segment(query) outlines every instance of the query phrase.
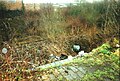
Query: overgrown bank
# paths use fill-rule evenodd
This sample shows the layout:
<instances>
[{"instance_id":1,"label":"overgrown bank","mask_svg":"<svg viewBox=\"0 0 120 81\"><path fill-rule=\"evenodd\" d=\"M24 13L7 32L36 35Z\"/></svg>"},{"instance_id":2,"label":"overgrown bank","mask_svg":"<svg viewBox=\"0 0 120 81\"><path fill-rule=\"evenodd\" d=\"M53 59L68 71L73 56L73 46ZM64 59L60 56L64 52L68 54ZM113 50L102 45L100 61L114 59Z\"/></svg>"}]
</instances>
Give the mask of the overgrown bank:
<instances>
[{"instance_id":1,"label":"overgrown bank","mask_svg":"<svg viewBox=\"0 0 120 81\"><path fill-rule=\"evenodd\" d=\"M43 4L45 5L40 4L41 9L40 10L32 11L24 11L24 14L12 18L8 18L2 19L0 21L0 39L1 43L5 41L16 43L14 42L18 40L19 42L19 38L21 41L21 38L24 39L24 37L35 36L41 36L39 37L45 40L46 40L54 45L56 45L58 48L56 55L61 49L61 52L70 53L72 52L69 50L73 44L77 43L81 45L81 49L86 51L88 52L97 47L103 43L107 41L111 40L115 37L119 38L119 25L120 25L118 16L119 17L120 16L119 13L120 13L119 6L119 1L110 0L112 1L107 1L91 3L79 3L76 5L69 4L68 7L58 8L52 6L54 5L50 4ZM17 14L21 14L20 13L16 11ZM5 9L4 7L0 9ZM58 11L53 11L56 9Z\"/></svg>"},{"instance_id":2,"label":"overgrown bank","mask_svg":"<svg viewBox=\"0 0 120 81\"><path fill-rule=\"evenodd\" d=\"M57 67L50 67L46 69L43 69L45 68L39 69L36 67L38 67L42 64L44 65L47 59L48 62L48 59L43 58L46 57L44 54L38 53L41 51L35 48L37 47L33 46L23 46L22 49L17 48L13 50L12 51L10 56L6 57L3 55L0 56L1 60L0 77L1 75L0 79L1 81L4 80L31 80L42 81L51 80L49 76L50 75L52 75L56 77L53 79L57 80L56 79L60 81L67 81L67 80L64 75L60 76L61 75L61 71L58 70L62 68L64 73L68 74L72 75L69 73L70 67L77 68L73 70L73 71L79 68L84 67L85 67L84 69L85 73L83 74L82 75L80 71L80 73L82 77L80 77L77 75L75 76L79 78L74 78L74 80L84 81L88 81L92 80L96 81L101 80L118 81L119 81L119 54L120 48L112 46L108 43L106 43L101 46L97 48L92 50L88 55L84 57L80 57L76 58L64 65L55 64L53 65ZM32 48L34 47L36 47L30 51L30 54L28 49ZM66 69L62 67L64 67L69 67ZM35 67L38 70L34 70ZM70 76L68 77L70 78L74 75ZM114 42L116 45L118 42L117 43ZM34 55L31 55L32 54Z\"/></svg>"},{"instance_id":3,"label":"overgrown bank","mask_svg":"<svg viewBox=\"0 0 120 81\"><path fill-rule=\"evenodd\" d=\"M59 54L66 53L64 54L75 56L76 54L71 50L71 46L76 43L80 45L82 51L83 49L85 52L89 52L93 53L89 56L77 59L73 62L73 66L76 65L86 65L86 66L95 68L96 71L93 74L89 73L84 76L82 80L85 81L90 79L91 80L111 80L109 81L118 80L119 78L119 49L120 48L116 49L116 44L120 45L119 44L119 28L120 24L119 20L120 12L119 6L120 7L119 1L111 0L104 0L103 2L89 3L80 3L76 5L69 4L68 7L62 8L57 8L57 11L53 9L56 9L50 4L44 5L40 5L41 9L40 10L32 11L26 11L22 12L23 14L17 15L21 12L18 12L18 14L13 15L15 14L10 15L10 19L9 17L0 19L0 81L5 80L36 80L34 81L40 80L44 73L46 75L45 76L50 73L49 71L45 71L41 72L38 71L24 72L24 70L30 69L34 66L38 66L50 63L48 59L50 54L61 55ZM101 47L93 51L91 50L103 44L108 41L109 41L110 46L108 45L104 45ZM5 47L9 50L7 54L6 55L2 53L1 54L1 49L4 48ZM0 7L0 9L5 9L3 5L3 8ZM52 71L53 74L55 72L53 71ZM0 5L1 7L1 2Z\"/></svg>"}]
</instances>

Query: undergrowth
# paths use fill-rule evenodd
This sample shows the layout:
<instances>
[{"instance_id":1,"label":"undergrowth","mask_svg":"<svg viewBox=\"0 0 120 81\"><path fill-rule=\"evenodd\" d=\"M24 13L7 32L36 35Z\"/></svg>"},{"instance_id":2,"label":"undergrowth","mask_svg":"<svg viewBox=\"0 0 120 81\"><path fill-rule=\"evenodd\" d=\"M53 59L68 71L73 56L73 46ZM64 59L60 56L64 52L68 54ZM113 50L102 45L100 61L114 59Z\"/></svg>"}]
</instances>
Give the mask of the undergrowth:
<instances>
[{"instance_id":1,"label":"undergrowth","mask_svg":"<svg viewBox=\"0 0 120 81\"><path fill-rule=\"evenodd\" d=\"M113 48L108 44L103 44L103 45L95 49L91 52L91 55L89 55L80 59L81 60L75 60L74 63L76 63L81 66L85 66L87 68L91 68L95 70L93 72L89 72L85 74L85 76L79 81L107 81L105 80L114 81L119 81L119 63L120 65L119 58L119 50L120 50L119 48L114 50L115 51L111 50L110 52L109 48ZM107 52L103 51L100 50L106 50L107 48ZM109 50L109 54L108 52Z\"/></svg>"},{"instance_id":2,"label":"undergrowth","mask_svg":"<svg viewBox=\"0 0 120 81\"><path fill-rule=\"evenodd\" d=\"M89 73L84 76L82 80L84 81L89 80L118 80L119 66L119 49L116 49L116 44L119 44L119 27L120 23L119 21L120 11L119 7L120 5L118 0L105 0L101 2L89 3L82 3L82 2L76 5L68 5L68 7L62 8L57 8L57 11L54 11L54 6L53 8L52 4L48 4L40 5L41 9L40 10L32 11L26 10L24 9L24 4L21 5L23 5L23 9L19 10L6 10L9 8L6 8L5 3L1 2L0 4L0 8L1 12L0 13L4 13L1 11L8 11L12 13L19 13L15 15L11 14L9 19L6 15L3 19L2 17L4 16L0 16L0 81L5 80L17 81L18 80L26 80L30 81L31 79L36 81L40 79L44 73L45 72L40 72L40 73L35 71L29 72L25 72L25 70L30 69L36 66L44 65L45 64L50 63L48 60L50 54L58 55L65 53L65 54L75 56L76 54L72 51L71 50L72 45L76 44L76 43L80 45L82 50L86 52L91 52L90 55L79 59L75 59L73 63L77 63L79 65L85 65L95 68L96 71L93 73ZM4 55L1 51L4 47L8 49L8 53ZM109 43L105 44L104 43L106 42L109 41ZM15 17L10 17L13 15Z\"/></svg>"}]
</instances>

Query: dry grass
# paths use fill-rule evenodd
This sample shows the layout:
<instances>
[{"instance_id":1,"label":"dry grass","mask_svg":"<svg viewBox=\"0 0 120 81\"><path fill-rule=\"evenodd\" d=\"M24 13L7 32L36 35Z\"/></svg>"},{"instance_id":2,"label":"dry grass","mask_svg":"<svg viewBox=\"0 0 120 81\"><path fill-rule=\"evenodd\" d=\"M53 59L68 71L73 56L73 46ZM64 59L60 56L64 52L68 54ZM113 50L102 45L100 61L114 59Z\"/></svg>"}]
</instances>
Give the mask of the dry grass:
<instances>
[{"instance_id":1,"label":"dry grass","mask_svg":"<svg viewBox=\"0 0 120 81\"><path fill-rule=\"evenodd\" d=\"M98 47L99 46L107 41L111 41L114 37L119 37L119 24L115 17L111 16L114 14L109 12L105 17L106 18L105 22L104 27L98 27L97 22L97 21L92 23L89 21L95 18L93 13L93 15L92 15L88 13L85 14L87 17L75 16L73 16L65 13L67 8L63 9L59 9L59 11L57 12L53 12L54 8L51 5L47 4L50 6L46 7L42 7L42 9L37 11L26 11L26 12L23 16L12 18L14 19L8 20L10 19L5 20L1 20L0 24L4 24L1 22L5 21L10 24L11 29L10 33L6 33L11 35L12 41L8 42L8 44L12 47L9 50L8 54L5 55L0 52L0 81L4 80L17 81L18 78L23 81L38 80L37 77L38 74L35 72L31 72L27 73L23 71L27 69L31 68L34 66L42 65L50 62L48 60L50 54L54 54L59 56L60 54L64 53L68 55L73 55L74 57L75 53L71 50L72 45L76 43L80 44L82 50L86 51L84 52L89 52L94 48ZM4 34L2 30L0 29L0 39L0 43L4 42L3 38ZM114 6L115 5L109 7L109 9L113 8ZM0 25L0 27L5 27L2 25ZM40 76L42 76L42 72L41 71ZM7 45L3 45L4 48ZM68 13L69 9L68 8L67 13ZM93 21L97 20L98 16L97 18ZM92 17L90 19L89 15L90 16ZM115 21L115 23L111 22ZM83 13L80 14L84 14L85 12Z\"/></svg>"}]
</instances>

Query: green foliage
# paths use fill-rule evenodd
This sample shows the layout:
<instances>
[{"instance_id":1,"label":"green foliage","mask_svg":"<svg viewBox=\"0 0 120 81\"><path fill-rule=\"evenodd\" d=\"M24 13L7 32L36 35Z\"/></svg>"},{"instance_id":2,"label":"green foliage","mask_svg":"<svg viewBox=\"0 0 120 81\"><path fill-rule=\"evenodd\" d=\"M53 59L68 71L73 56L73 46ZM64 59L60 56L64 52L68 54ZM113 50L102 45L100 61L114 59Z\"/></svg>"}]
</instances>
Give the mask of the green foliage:
<instances>
[{"instance_id":1,"label":"green foliage","mask_svg":"<svg viewBox=\"0 0 120 81\"><path fill-rule=\"evenodd\" d=\"M89 55L86 59L85 57L83 61L85 60L85 62L86 60L85 65L88 65L96 69L96 71L92 73L89 73L84 76L81 81L90 81L88 80L95 81L100 81L101 80L102 81L107 80L118 81L119 80L118 76L119 78L119 56L118 56L113 53L109 54L111 55L104 55L104 52L103 53L101 52L102 53L96 56L96 54L93 54L91 58ZM105 44L101 46L103 47L107 45L105 45ZM91 59L94 59L90 61L89 59L93 58ZM105 48L106 50L106 47ZM105 53L106 54L106 51Z\"/></svg>"},{"instance_id":2,"label":"green foliage","mask_svg":"<svg viewBox=\"0 0 120 81\"><path fill-rule=\"evenodd\" d=\"M118 81L119 80L118 76L119 78L119 65L118 60L119 62L119 57L118 57L114 55L113 55L111 56L106 58L105 56L105 60L106 59L104 63L106 64L106 67L102 68L104 69L99 69L97 70L93 73L89 73L84 76L81 81L86 81L90 80L94 81L103 80L101 81L107 80ZM107 66L107 62L109 64L110 62L110 65ZM99 67L103 67L104 64L101 64L103 65ZM112 57L114 56L114 60Z\"/></svg>"},{"instance_id":3,"label":"green foliage","mask_svg":"<svg viewBox=\"0 0 120 81\"><path fill-rule=\"evenodd\" d=\"M63 81L64 80L63 76L61 76L57 79L59 79L59 81Z\"/></svg>"},{"instance_id":4,"label":"green foliage","mask_svg":"<svg viewBox=\"0 0 120 81\"><path fill-rule=\"evenodd\" d=\"M72 63L70 64L77 65L75 64L82 66L87 67L85 68L89 68L91 67L91 69L89 69L89 70L85 75L80 81L104 81L108 80L113 81L119 81L119 65L120 61L119 60L119 56L116 56L118 55L113 53L115 52L111 52L110 56L109 54L108 56L105 51L105 54L101 52L102 53L98 54L101 47L106 50L106 49L110 48L110 45L105 43L106 44L104 44L101 46L95 49L88 55L84 57L79 59L78 57L78 59L74 59ZM92 70L93 70L94 68L94 71L89 71ZM118 54L120 53L118 52L117 52ZM116 50L118 50L117 48Z\"/></svg>"},{"instance_id":5,"label":"green foliage","mask_svg":"<svg viewBox=\"0 0 120 81\"><path fill-rule=\"evenodd\" d=\"M100 53L107 54L109 55L110 53L111 52L105 49L104 49L100 51Z\"/></svg>"},{"instance_id":6,"label":"green foliage","mask_svg":"<svg viewBox=\"0 0 120 81\"><path fill-rule=\"evenodd\" d=\"M104 44L100 47L100 51L98 52L105 54L109 54L107 55L111 54L110 49L111 48L109 44Z\"/></svg>"},{"instance_id":7,"label":"green foliage","mask_svg":"<svg viewBox=\"0 0 120 81\"><path fill-rule=\"evenodd\" d=\"M119 44L119 39L118 41L115 37L113 41L115 44Z\"/></svg>"},{"instance_id":8,"label":"green foliage","mask_svg":"<svg viewBox=\"0 0 120 81\"><path fill-rule=\"evenodd\" d=\"M103 44L100 48L107 49L111 48L109 44L107 43Z\"/></svg>"},{"instance_id":9,"label":"green foliage","mask_svg":"<svg viewBox=\"0 0 120 81\"><path fill-rule=\"evenodd\" d=\"M92 50L97 52L97 54L101 54L99 53L110 55L111 53L112 46L111 48L110 44L106 43L96 49Z\"/></svg>"}]
</instances>

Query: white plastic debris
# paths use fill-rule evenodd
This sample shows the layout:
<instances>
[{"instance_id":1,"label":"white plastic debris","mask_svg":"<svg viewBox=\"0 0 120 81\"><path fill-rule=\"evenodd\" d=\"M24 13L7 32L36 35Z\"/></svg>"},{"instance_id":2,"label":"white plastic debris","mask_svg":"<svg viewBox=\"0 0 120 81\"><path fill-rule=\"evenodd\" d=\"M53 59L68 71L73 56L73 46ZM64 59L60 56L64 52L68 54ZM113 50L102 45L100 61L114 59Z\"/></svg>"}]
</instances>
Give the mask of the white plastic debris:
<instances>
[{"instance_id":1,"label":"white plastic debris","mask_svg":"<svg viewBox=\"0 0 120 81\"><path fill-rule=\"evenodd\" d=\"M50 60L55 61L60 60L60 57L53 55L55 54L50 54L49 59Z\"/></svg>"},{"instance_id":2,"label":"white plastic debris","mask_svg":"<svg viewBox=\"0 0 120 81\"><path fill-rule=\"evenodd\" d=\"M8 48L3 48L2 51L2 53L6 54L8 50L6 49Z\"/></svg>"},{"instance_id":3,"label":"white plastic debris","mask_svg":"<svg viewBox=\"0 0 120 81\"><path fill-rule=\"evenodd\" d=\"M55 55L54 54L50 54L49 59L54 59L55 57Z\"/></svg>"},{"instance_id":4,"label":"white plastic debris","mask_svg":"<svg viewBox=\"0 0 120 81\"><path fill-rule=\"evenodd\" d=\"M52 54L50 54L50 56L55 56Z\"/></svg>"},{"instance_id":5,"label":"white plastic debris","mask_svg":"<svg viewBox=\"0 0 120 81\"><path fill-rule=\"evenodd\" d=\"M60 60L60 57L56 56L55 58L56 60Z\"/></svg>"},{"instance_id":6,"label":"white plastic debris","mask_svg":"<svg viewBox=\"0 0 120 81\"><path fill-rule=\"evenodd\" d=\"M84 51L81 51L77 54L80 56L84 56Z\"/></svg>"},{"instance_id":7,"label":"white plastic debris","mask_svg":"<svg viewBox=\"0 0 120 81\"><path fill-rule=\"evenodd\" d=\"M78 50L80 50L80 46L78 45L73 45L73 49Z\"/></svg>"},{"instance_id":8,"label":"white plastic debris","mask_svg":"<svg viewBox=\"0 0 120 81\"><path fill-rule=\"evenodd\" d=\"M115 46L119 48L120 46L119 44L115 44L117 45Z\"/></svg>"},{"instance_id":9,"label":"white plastic debris","mask_svg":"<svg viewBox=\"0 0 120 81\"><path fill-rule=\"evenodd\" d=\"M72 60L73 58L70 54L68 57L69 60Z\"/></svg>"}]
</instances>

